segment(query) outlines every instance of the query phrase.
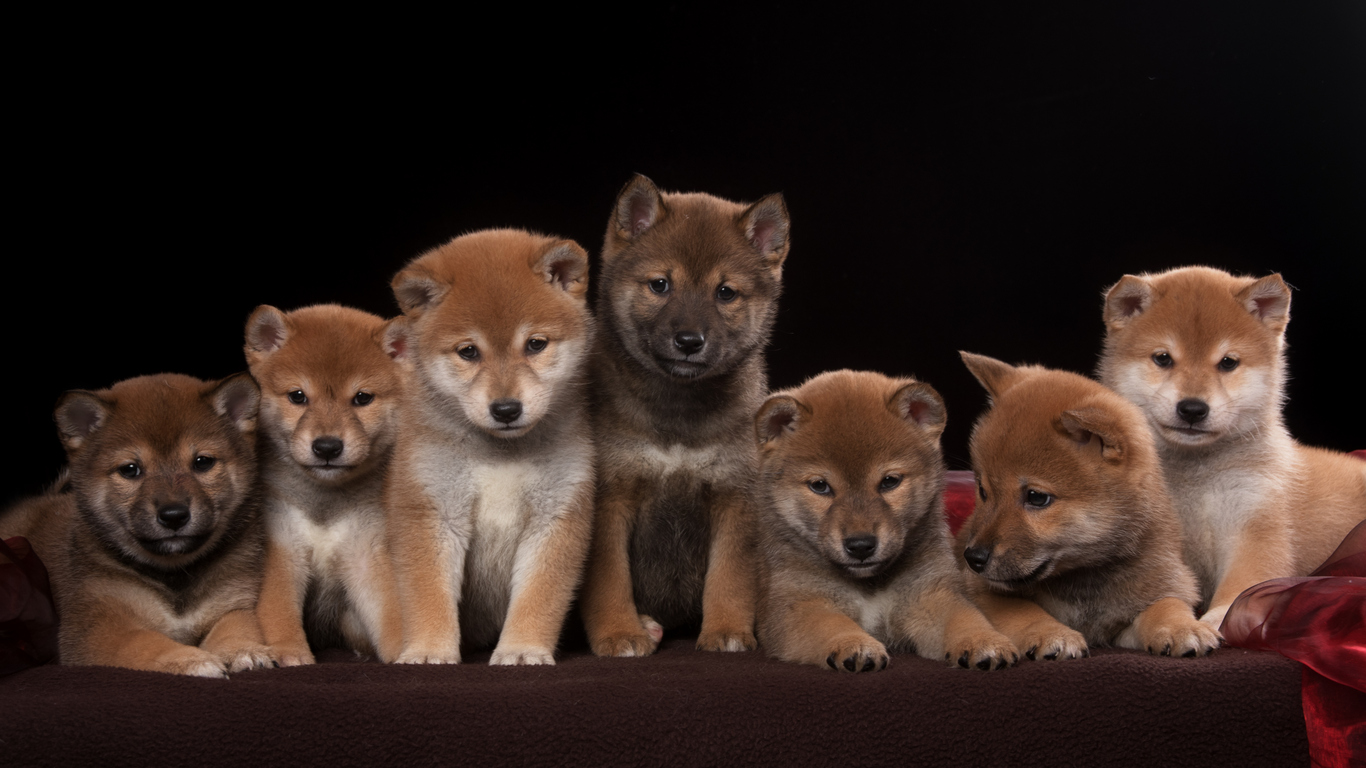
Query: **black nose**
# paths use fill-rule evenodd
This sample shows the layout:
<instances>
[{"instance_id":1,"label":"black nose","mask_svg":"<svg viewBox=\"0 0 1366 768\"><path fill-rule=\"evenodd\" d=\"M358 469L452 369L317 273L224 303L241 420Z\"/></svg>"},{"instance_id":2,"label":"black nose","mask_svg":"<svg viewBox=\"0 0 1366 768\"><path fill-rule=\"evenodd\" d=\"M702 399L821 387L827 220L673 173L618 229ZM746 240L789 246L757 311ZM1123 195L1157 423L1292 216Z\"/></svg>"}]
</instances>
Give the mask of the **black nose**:
<instances>
[{"instance_id":1,"label":"black nose","mask_svg":"<svg viewBox=\"0 0 1366 768\"><path fill-rule=\"evenodd\" d=\"M312 451L314 455L324 460L331 460L340 456L344 449L344 443L341 439L331 436L316 438L312 444Z\"/></svg>"},{"instance_id":2,"label":"black nose","mask_svg":"<svg viewBox=\"0 0 1366 768\"><path fill-rule=\"evenodd\" d=\"M844 551L850 556L861 561L867 559L875 552L878 542L877 537L872 535L849 536L843 540Z\"/></svg>"},{"instance_id":3,"label":"black nose","mask_svg":"<svg viewBox=\"0 0 1366 768\"><path fill-rule=\"evenodd\" d=\"M157 515L158 521L163 526L171 530L180 530L189 520L192 514L187 506L180 504L174 504L159 508Z\"/></svg>"},{"instance_id":4,"label":"black nose","mask_svg":"<svg viewBox=\"0 0 1366 768\"><path fill-rule=\"evenodd\" d=\"M1209 407L1204 401L1193 398L1186 398L1177 403L1176 410L1179 416L1189 424L1193 425L1205 419L1209 412Z\"/></svg>"},{"instance_id":5,"label":"black nose","mask_svg":"<svg viewBox=\"0 0 1366 768\"><path fill-rule=\"evenodd\" d=\"M705 344L705 338L702 333L694 331L681 331L675 334L674 341L675 346L686 355L691 355L701 350Z\"/></svg>"},{"instance_id":6,"label":"black nose","mask_svg":"<svg viewBox=\"0 0 1366 768\"><path fill-rule=\"evenodd\" d=\"M963 554L964 558L970 567L974 572L981 573L988 563L991 556L991 549L983 547L968 547Z\"/></svg>"},{"instance_id":7,"label":"black nose","mask_svg":"<svg viewBox=\"0 0 1366 768\"><path fill-rule=\"evenodd\" d=\"M490 405L489 409L492 416L496 421L506 424L513 422L522 415L522 404L519 400L508 398L503 398L493 401Z\"/></svg>"}]
</instances>

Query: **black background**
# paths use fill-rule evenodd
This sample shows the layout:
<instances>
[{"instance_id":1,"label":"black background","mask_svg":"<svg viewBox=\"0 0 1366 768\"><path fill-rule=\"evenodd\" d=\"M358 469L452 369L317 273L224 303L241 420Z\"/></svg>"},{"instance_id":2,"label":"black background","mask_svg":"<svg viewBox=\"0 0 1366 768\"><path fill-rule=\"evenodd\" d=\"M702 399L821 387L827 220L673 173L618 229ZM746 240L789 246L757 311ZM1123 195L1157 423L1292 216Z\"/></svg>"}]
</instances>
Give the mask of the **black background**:
<instances>
[{"instance_id":1,"label":"black background","mask_svg":"<svg viewBox=\"0 0 1366 768\"><path fill-rule=\"evenodd\" d=\"M60 392L168 370L214 379L242 369L242 323L258 303L290 308L329 300L394 315L388 280L410 257L468 230L518 226L571 237L596 254L616 192L637 171L666 188L747 200L782 191L794 223L779 322L769 353L771 385L789 386L825 369L849 367L920 376L944 394L950 413L944 448L951 468L967 468L966 436L986 397L959 362L957 349L1090 373L1102 343L1101 290L1125 274L1200 262L1258 276L1279 270L1293 286L1288 424L1300 440L1344 450L1366 447L1359 367L1366 246L1366 3L1088 3L1072 5L929 3L890 13L857 10L796 11L775 4L716 12L679 4L547 16L526 6L476 18L162 18L44 19L14 26L10 92L9 224L17 233L9 261L10 480L5 497L36 491L55 475L62 458L49 413Z\"/></svg>"}]
</instances>

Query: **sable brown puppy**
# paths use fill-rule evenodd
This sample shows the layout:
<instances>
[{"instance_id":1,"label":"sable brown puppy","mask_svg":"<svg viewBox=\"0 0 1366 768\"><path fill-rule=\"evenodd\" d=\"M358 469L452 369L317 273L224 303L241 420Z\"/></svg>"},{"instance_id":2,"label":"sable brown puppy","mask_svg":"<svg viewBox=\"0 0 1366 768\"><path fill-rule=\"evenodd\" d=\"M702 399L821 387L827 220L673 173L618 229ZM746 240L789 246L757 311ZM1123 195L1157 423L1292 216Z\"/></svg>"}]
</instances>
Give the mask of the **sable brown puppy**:
<instances>
[{"instance_id":1,"label":"sable brown puppy","mask_svg":"<svg viewBox=\"0 0 1366 768\"><path fill-rule=\"evenodd\" d=\"M638 175L620 193L605 236L597 317L603 326L594 355L595 433L600 460L594 540L581 606L592 650L599 655L638 656L653 652L665 629L701 620L698 649L738 651L752 648L755 586L750 488L756 455L747 425L767 390L762 352L775 318L783 264L789 249L789 219L781 195L770 195L749 206L702 194L661 193L649 179Z\"/></svg>"},{"instance_id":2,"label":"sable brown puppy","mask_svg":"<svg viewBox=\"0 0 1366 768\"><path fill-rule=\"evenodd\" d=\"M759 410L755 423L760 445L760 547L764 563L758 628L760 641L774 657L855 672L886 668L888 646L978 669L1003 668L1018 659L1017 650L968 599L951 552L943 505L944 469L938 441L946 423L942 399L928 384L866 372L838 371L821 374L795 389L776 393Z\"/></svg>"},{"instance_id":3,"label":"sable brown puppy","mask_svg":"<svg viewBox=\"0 0 1366 768\"><path fill-rule=\"evenodd\" d=\"M164 374L125 380L104 391L69 391L58 403L55 416L69 462L70 491L56 491L15 508L0 521L0 535L28 535L51 570L60 617L59 652L63 664L112 666L211 677L271 664L274 660L262 640L254 609L260 585L262 546L254 439L260 392L246 373L209 383L181 375Z\"/></svg>"},{"instance_id":4,"label":"sable brown puppy","mask_svg":"<svg viewBox=\"0 0 1366 768\"><path fill-rule=\"evenodd\" d=\"M264 304L247 320L245 353L252 374L262 388L261 424L266 525L268 536L266 566L258 612L266 642L277 652L281 666L312 663L309 638L316 647L343 646L393 662L402 647L402 625L384 523L383 484L397 436L403 372L384 350L386 322L375 315L335 305L320 305L285 313Z\"/></svg>"},{"instance_id":5,"label":"sable brown puppy","mask_svg":"<svg viewBox=\"0 0 1366 768\"><path fill-rule=\"evenodd\" d=\"M1070 373L1034 367L1014 367L988 357L962 352L964 362L992 396L992 407L975 425L970 447L979 489L978 505L957 536L967 566L978 575L968 575L970 590L990 620L1032 658L1076 657L1086 652L1088 643L1142 649L1164 655L1203 656L1219 645L1219 634L1196 619L1192 609L1198 598L1195 577L1182 559L1180 526L1168 496L1156 450L1140 411L1095 381Z\"/></svg>"},{"instance_id":6,"label":"sable brown puppy","mask_svg":"<svg viewBox=\"0 0 1366 768\"><path fill-rule=\"evenodd\" d=\"M594 324L586 306L587 254L574 242L514 230L490 230L462 236L413 260L392 280L395 294L406 315L391 324L390 346L411 370L399 444L386 498L391 544L402 601L405 638L400 663L458 663L461 639L474 648L496 644L490 664L550 664L568 607L582 570L592 528L593 448L583 386Z\"/></svg>"},{"instance_id":7,"label":"sable brown puppy","mask_svg":"<svg viewBox=\"0 0 1366 768\"><path fill-rule=\"evenodd\" d=\"M1232 601L1246 588L1270 578L1307 575L1325 559L1356 524L1366 518L1366 465L1341 453L1298 445L1283 425L1281 412L1285 374L1284 333L1289 319L1290 291L1278 273L1257 280L1203 267L1186 267L1155 275L1125 276L1107 292L1104 314L1107 332L1099 373L1103 382L1140 407L1157 439L1159 454L1185 532L1186 556L1201 582L1202 620L1217 628Z\"/></svg>"}]
</instances>

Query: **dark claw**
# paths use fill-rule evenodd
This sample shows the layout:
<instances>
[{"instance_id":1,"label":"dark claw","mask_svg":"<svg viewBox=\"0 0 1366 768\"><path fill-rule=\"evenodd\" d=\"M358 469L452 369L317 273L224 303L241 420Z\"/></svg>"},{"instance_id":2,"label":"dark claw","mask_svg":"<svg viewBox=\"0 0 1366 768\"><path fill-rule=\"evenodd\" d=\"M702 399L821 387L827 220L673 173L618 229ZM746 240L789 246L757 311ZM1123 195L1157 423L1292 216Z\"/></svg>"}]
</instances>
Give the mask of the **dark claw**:
<instances>
[{"instance_id":1,"label":"dark claw","mask_svg":"<svg viewBox=\"0 0 1366 768\"><path fill-rule=\"evenodd\" d=\"M843 665L846 670L852 672L856 671L856 665L854 657L851 656L843 661Z\"/></svg>"},{"instance_id":2,"label":"dark claw","mask_svg":"<svg viewBox=\"0 0 1366 768\"><path fill-rule=\"evenodd\" d=\"M889 657L884 656L881 661L879 669L884 670L887 668L889 661Z\"/></svg>"},{"instance_id":3,"label":"dark claw","mask_svg":"<svg viewBox=\"0 0 1366 768\"><path fill-rule=\"evenodd\" d=\"M872 657L867 657L864 663L861 671L865 672L873 670L876 664Z\"/></svg>"},{"instance_id":4,"label":"dark claw","mask_svg":"<svg viewBox=\"0 0 1366 768\"><path fill-rule=\"evenodd\" d=\"M835 659L835 654L831 653L826 660L827 665L832 669L838 670Z\"/></svg>"},{"instance_id":5,"label":"dark claw","mask_svg":"<svg viewBox=\"0 0 1366 768\"><path fill-rule=\"evenodd\" d=\"M992 665L992 661L990 656L979 661L975 666L980 670L986 671L990 669Z\"/></svg>"},{"instance_id":6,"label":"dark claw","mask_svg":"<svg viewBox=\"0 0 1366 768\"><path fill-rule=\"evenodd\" d=\"M1089 658L1091 655L1088 647L1087 649L1083 649L1082 654L1083 658Z\"/></svg>"},{"instance_id":7,"label":"dark claw","mask_svg":"<svg viewBox=\"0 0 1366 768\"><path fill-rule=\"evenodd\" d=\"M969 653L964 651L957 661L958 666L965 669L969 667Z\"/></svg>"},{"instance_id":8,"label":"dark claw","mask_svg":"<svg viewBox=\"0 0 1366 768\"><path fill-rule=\"evenodd\" d=\"M944 659L947 661L951 659L951 652L946 652Z\"/></svg>"},{"instance_id":9,"label":"dark claw","mask_svg":"<svg viewBox=\"0 0 1366 768\"><path fill-rule=\"evenodd\" d=\"M1035 654L1037 650L1037 646L1028 649L1025 653L1025 655L1028 659L1033 660L1035 659Z\"/></svg>"},{"instance_id":10,"label":"dark claw","mask_svg":"<svg viewBox=\"0 0 1366 768\"><path fill-rule=\"evenodd\" d=\"M1164 647L1161 655L1166 656L1171 656L1171 645L1169 644Z\"/></svg>"},{"instance_id":11,"label":"dark claw","mask_svg":"<svg viewBox=\"0 0 1366 768\"><path fill-rule=\"evenodd\" d=\"M1055 650L1045 655L1044 658L1047 660L1056 660L1060 652Z\"/></svg>"},{"instance_id":12,"label":"dark claw","mask_svg":"<svg viewBox=\"0 0 1366 768\"><path fill-rule=\"evenodd\" d=\"M996 670L1000 670L1006 668L1009 664L1008 660L1004 657L1001 657L997 662L994 668Z\"/></svg>"},{"instance_id":13,"label":"dark claw","mask_svg":"<svg viewBox=\"0 0 1366 768\"><path fill-rule=\"evenodd\" d=\"M1197 656L1197 651L1194 649L1190 649L1181 655L1185 658L1192 658Z\"/></svg>"}]
</instances>

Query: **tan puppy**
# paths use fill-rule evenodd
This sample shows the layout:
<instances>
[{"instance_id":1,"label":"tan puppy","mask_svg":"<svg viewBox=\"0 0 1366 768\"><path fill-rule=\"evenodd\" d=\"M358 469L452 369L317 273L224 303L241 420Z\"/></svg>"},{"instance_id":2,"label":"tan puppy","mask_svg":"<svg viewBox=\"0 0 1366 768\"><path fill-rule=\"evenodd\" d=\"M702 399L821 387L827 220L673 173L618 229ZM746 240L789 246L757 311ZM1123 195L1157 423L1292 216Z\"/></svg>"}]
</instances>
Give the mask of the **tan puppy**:
<instances>
[{"instance_id":1,"label":"tan puppy","mask_svg":"<svg viewBox=\"0 0 1366 768\"><path fill-rule=\"evenodd\" d=\"M495 646L491 664L550 664L587 551L592 526L593 448L583 389L593 324L586 306L587 255L575 242L511 230L489 230L462 236L413 260L392 281L407 320L396 320L392 346L411 368L410 390L403 409L404 440L399 443L387 493L390 533L403 606L405 641L400 663L456 663L462 638L470 647Z\"/></svg>"},{"instance_id":2,"label":"tan puppy","mask_svg":"<svg viewBox=\"0 0 1366 768\"><path fill-rule=\"evenodd\" d=\"M111 666L210 677L272 664L274 658L263 644L254 609L260 584L262 546L254 439L260 392L246 373L208 383L186 376L165 374L125 380L104 391L69 391L58 403L54 417L69 460L69 491L57 490L14 508L0 520L0 536L27 535L51 570L60 617L59 652L62 664Z\"/></svg>"},{"instance_id":3,"label":"tan puppy","mask_svg":"<svg viewBox=\"0 0 1366 768\"><path fill-rule=\"evenodd\" d=\"M599 336L593 364L595 433L599 452L599 482L593 551L580 605L590 643L597 655L642 656L653 652L665 629L701 623L696 647L705 650L739 651L753 648L755 586L751 486L757 454L747 425L767 392L763 353L776 315L782 270L790 246L788 214L781 195L769 195L748 206L699 193L662 193L647 177L637 175L620 192L605 235L597 311L605 330Z\"/></svg>"},{"instance_id":4,"label":"tan puppy","mask_svg":"<svg viewBox=\"0 0 1366 768\"><path fill-rule=\"evenodd\" d=\"M1305 575L1318 566L1366 514L1366 465L1343 454L1299 445L1290 436L1281 419L1285 375L1284 332L1289 319L1290 291L1278 273L1257 280L1203 267L1188 267L1154 275L1127 275L1107 291L1104 318L1108 330L1099 372L1103 382L1140 407L1155 435L1169 486L1185 529L1186 556L1201 582L1203 621L1217 628L1232 601L1247 587L1271 578Z\"/></svg>"},{"instance_id":5,"label":"tan puppy","mask_svg":"<svg viewBox=\"0 0 1366 768\"><path fill-rule=\"evenodd\" d=\"M978 505L957 536L966 565L979 576L968 576L970 590L990 620L1032 658L1074 657L1087 652L1087 643L1141 649L1164 655L1194 656L1207 654L1219 645L1219 634L1196 619L1192 609L1199 598L1195 578L1182 559L1181 529L1168 496L1154 442L1138 409L1098 383L1071 373L1035 367L1014 367L989 357L962 352L964 362L991 395L992 407L975 425L970 447L979 490Z\"/></svg>"},{"instance_id":6,"label":"tan puppy","mask_svg":"<svg viewBox=\"0 0 1366 768\"><path fill-rule=\"evenodd\" d=\"M385 320L365 312L334 305L307 307L286 314L265 304L255 310L247 322L245 352L252 374L263 389L260 424L268 542L265 574L258 612L266 642L277 652L281 666L312 663L309 639L319 647L340 645L393 662L402 648L402 624L384 524L383 487L398 430L403 371L385 350Z\"/></svg>"},{"instance_id":7,"label":"tan puppy","mask_svg":"<svg viewBox=\"0 0 1366 768\"><path fill-rule=\"evenodd\" d=\"M864 372L839 371L823 373L795 389L776 393L760 408L755 421L760 445L760 548L763 558L758 628L760 641L776 658L857 672L886 668L888 646L978 669L1003 668L1018 659L1017 649L969 602L951 551L943 506L944 472L939 441L946 422L943 401L929 384Z\"/></svg>"}]
</instances>

